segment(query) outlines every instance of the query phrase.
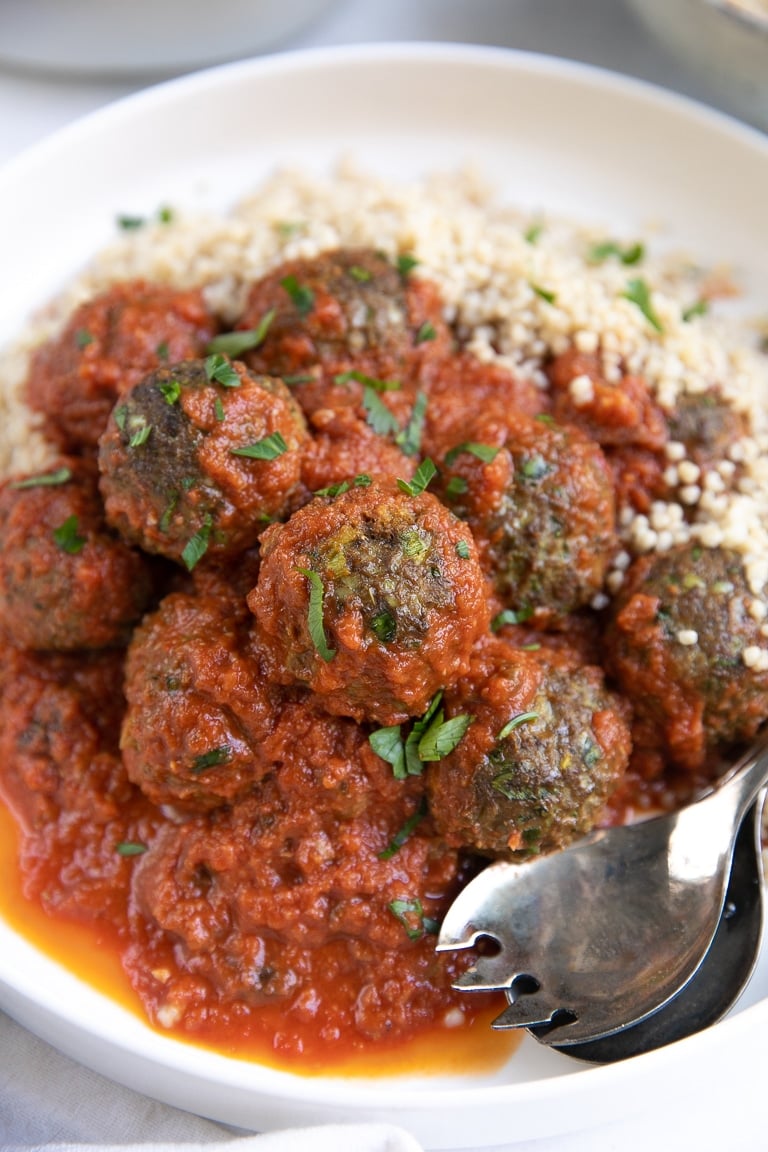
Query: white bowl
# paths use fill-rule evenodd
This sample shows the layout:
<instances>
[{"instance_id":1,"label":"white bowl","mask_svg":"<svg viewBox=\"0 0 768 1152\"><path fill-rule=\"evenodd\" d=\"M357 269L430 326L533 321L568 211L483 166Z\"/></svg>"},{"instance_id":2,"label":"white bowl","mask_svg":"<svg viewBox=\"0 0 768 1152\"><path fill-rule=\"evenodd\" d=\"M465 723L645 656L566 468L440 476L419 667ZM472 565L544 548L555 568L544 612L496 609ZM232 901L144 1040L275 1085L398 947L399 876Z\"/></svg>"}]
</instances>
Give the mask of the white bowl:
<instances>
[{"instance_id":1,"label":"white bowl","mask_svg":"<svg viewBox=\"0 0 768 1152\"><path fill-rule=\"evenodd\" d=\"M753 301L768 300L768 269L763 258L768 139L718 115L639 83L561 61L491 49L406 44L288 54L211 70L140 93L63 131L0 171L0 249L6 274L0 278L0 348L113 232L119 213L149 214L167 202L198 208L227 206L283 162L326 173L344 152L375 173L397 178L473 162L509 197L525 208L582 217L625 233L644 232L651 220L665 238L714 263L729 262ZM165 1102L242 1127L263 1130L314 1122L393 1120L411 1130L427 1148L479 1148L572 1133L675 1103L701 1112L706 1100L727 1100L730 1116L763 1092L762 1050L768 1019L768 957L763 955L748 996L732 1018L696 1037L653 1054L607 1068L587 1068L527 1040L497 1073L372 1079L306 1078L208 1052L159 1034L73 976L0 921L0 1006L78 1061Z\"/></svg>"},{"instance_id":2,"label":"white bowl","mask_svg":"<svg viewBox=\"0 0 768 1152\"><path fill-rule=\"evenodd\" d=\"M749 8L733 0L628 0L638 17L646 24L664 48L670 51L698 84L703 94L708 94L727 111L742 118L768 131L768 8L764 9L765 15L761 17L754 1Z\"/></svg>"},{"instance_id":3,"label":"white bowl","mask_svg":"<svg viewBox=\"0 0 768 1152\"><path fill-rule=\"evenodd\" d=\"M218 0L214 3L191 3L187 0L2 0L0 15L0 60L37 69L95 75L167 75L246 56L278 46L323 14L335 0Z\"/></svg>"}]
</instances>

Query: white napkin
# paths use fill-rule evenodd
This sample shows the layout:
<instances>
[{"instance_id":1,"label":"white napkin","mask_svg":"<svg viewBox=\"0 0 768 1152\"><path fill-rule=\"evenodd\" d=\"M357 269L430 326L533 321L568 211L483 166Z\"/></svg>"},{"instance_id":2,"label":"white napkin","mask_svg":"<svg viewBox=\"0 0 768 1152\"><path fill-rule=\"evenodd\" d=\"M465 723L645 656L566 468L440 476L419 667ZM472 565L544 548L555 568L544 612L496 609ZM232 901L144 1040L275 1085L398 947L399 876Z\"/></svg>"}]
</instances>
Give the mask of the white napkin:
<instances>
[{"instance_id":1,"label":"white napkin","mask_svg":"<svg viewBox=\"0 0 768 1152\"><path fill-rule=\"evenodd\" d=\"M0 1012L0 1152L168 1152L325 1152L421 1152L421 1146L408 1132L389 1124L349 1124L296 1129L261 1135L243 1135L241 1131L194 1116L159 1103L113 1083L63 1056Z\"/></svg>"}]
</instances>

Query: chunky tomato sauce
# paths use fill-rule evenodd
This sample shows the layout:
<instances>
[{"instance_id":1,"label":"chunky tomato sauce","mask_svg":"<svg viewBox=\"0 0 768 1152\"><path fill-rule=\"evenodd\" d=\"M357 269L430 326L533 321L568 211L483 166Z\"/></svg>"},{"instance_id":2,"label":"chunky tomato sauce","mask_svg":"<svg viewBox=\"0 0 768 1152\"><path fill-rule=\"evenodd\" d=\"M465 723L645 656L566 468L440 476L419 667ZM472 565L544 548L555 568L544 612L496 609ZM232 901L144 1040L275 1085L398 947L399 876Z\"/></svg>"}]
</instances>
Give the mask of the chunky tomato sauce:
<instances>
[{"instance_id":1,"label":"chunky tomato sauce","mask_svg":"<svg viewBox=\"0 0 768 1152\"><path fill-rule=\"evenodd\" d=\"M737 654L754 632L737 557L672 550L662 575L652 561L629 572L626 603L613 613L600 596L619 546L618 509L643 509L663 484L669 422L640 378L602 382L596 364L553 357L545 389L458 349L435 290L370 250L350 250L284 266L254 286L236 332L223 333L202 302L125 284L88 303L33 363L27 393L62 455L41 475L10 478L0 489L0 632L7 652L0 674L0 793L18 828L18 843L7 833L2 914L45 950L176 1038L305 1072L476 1067L503 1059L516 1041L487 1032L504 999L454 990L472 953L436 954L435 935L454 897L490 858L514 859L561 848L590 829L681 802L714 770L719 746L746 738L768 709L766 670L745 676ZM675 638L692 634L686 612L702 615L701 642L714 645L718 674ZM590 383L592 402L574 406L567 384L576 372ZM736 642L707 607L722 593ZM685 700L685 733L668 710L677 697ZM141 336L138 365L120 363ZM637 629L638 602L651 607L645 628ZM186 342L173 364L174 332Z\"/></svg>"}]
</instances>

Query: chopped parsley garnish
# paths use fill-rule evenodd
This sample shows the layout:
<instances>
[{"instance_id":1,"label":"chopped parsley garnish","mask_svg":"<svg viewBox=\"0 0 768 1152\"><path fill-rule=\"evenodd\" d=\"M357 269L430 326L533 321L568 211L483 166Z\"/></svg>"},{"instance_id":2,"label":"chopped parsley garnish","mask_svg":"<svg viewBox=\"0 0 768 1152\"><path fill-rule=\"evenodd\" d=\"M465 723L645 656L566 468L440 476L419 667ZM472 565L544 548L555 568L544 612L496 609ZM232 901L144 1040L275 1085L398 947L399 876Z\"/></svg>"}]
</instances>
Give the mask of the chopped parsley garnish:
<instances>
[{"instance_id":1,"label":"chopped parsley garnish","mask_svg":"<svg viewBox=\"0 0 768 1152\"><path fill-rule=\"evenodd\" d=\"M13 482L8 486L15 490L23 490L37 487L56 486L66 483L71 478L72 474L69 467L63 466L51 472L27 477Z\"/></svg>"},{"instance_id":2,"label":"chopped parsley garnish","mask_svg":"<svg viewBox=\"0 0 768 1152\"><path fill-rule=\"evenodd\" d=\"M91 333L84 329L79 329L75 334L75 343L78 349L83 349L95 341Z\"/></svg>"},{"instance_id":3,"label":"chopped parsley garnish","mask_svg":"<svg viewBox=\"0 0 768 1152\"><path fill-rule=\"evenodd\" d=\"M345 371L334 376L334 384L343 385L351 381L358 383L373 390L378 393L400 390L402 386L400 381L394 380L384 380L367 375L358 370L352 370Z\"/></svg>"},{"instance_id":4,"label":"chopped parsley garnish","mask_svg":"<svg viewBox=\"0 0 768 1152\"><path fill-rule=\"evenodd\" d=\"M225 411L223 403L220 396L216 395L214 402L214 414L217 421L222 422L225 418Z\"/></svg>"},{"instance_id":5,"label":"chopped parsley garnish","mask_svg":"<svg viewBox=\"0 0 768 1152\"><path fill-rule=\"evenodd\" d=\"M419 263L418 259L410 254L405 253L398 256L396 262L397 271L404 277L408 275Z\"/></svg>"},{"instance_id":6,"label":"chopped parsley garnish","mask_svg":"<svg viewBox=\"0 0 768 1152\"><path fill-rule=\"evenodd\" d=\"M239 387L241 383L240 378L227 357L220 353L214 353L206 358L204 362L205 372L208 380L213 383L217 383L224 387L233 388Z\"/></svg>"},{"instance_id":7,"label":"chopped parsley garnish","mask_svg":"<svg viewBox=\"0 0 768 1152\"><path fill-rule=\"evenodd\" d=\"M345 480L336 484L315 491L314 496L323 496L333 498L344 493L352 487L368 487L372 482L370 475L364 473L356 476L351 481Z\"/></svg>"},{"instance_id":8,"label":"chopped parsley garnish","mask_svg":"<svg viewBox=\"0 0 768 1152\"><path fill-rule=\"evenodd\" d=\"M539 222L536 222L529 227L523 234L526 242L532 245L535 245L541 237L543 230L543 224Z\"/></svg>"},{"instance_id":9,"label":"chopped parsley garnish","mask_svg":"<svg viewBox=\"0 0 768 1152\"><path fill-rule=\"evenodd\" d=\"M650 289L644 280L637 278L629 281L622 296L637 306L645 317L649 324L659 333L663 333L663 327L653 308Z\"/></svg>"},{"instance_id":10,"label":"chopped parsley garnish","mask_svg":"<svg viewBox=\"0 0 768 1152\"><path fill-rule=\"evenodd\" d=\"M416 334L415 341L416 345L434 340L436 337L436 331L433 324L429 321L425 321L421 326Z\"/></svg>"},{"instance_id":11,"label":"chopped parsley garnish","mask_svg":"<svg viewBox=\"0 0 768 1152\"><path fill-rule=\"evenodd\" d=\"M531 282L530 286L533 292L539 297L551 305L555 305L557 298L556 293L538 284Z\"/></svg>"},{"instance_id":12,"label":"chopped parsley garnish","mask_svg":"<svg viewBox=\"0 0 768 1152\"><path fill-rule=\"evenodd\" d=\"M428 400L425 393L419 392L416 397L412 411L407 425L395 438L398 445L406 455L412 456L417 455L420 449Z\"/></svg>"},{"instance_id":13,"label":"chopped parsley garnish","mask_svg":"<svg viewBox=\"0 0 768 1152\"><path fill-rule=\"evenodd\" d=\"M523 623L532 618L534 611L530 606L525 606L519 610L505 609L499 612L491 621L491 628L493 632L497 632L507 625L515 625Z\"/></svg>"},{"instance_id":14,"label":"chopped parsley garnish","mask_svg":"<svg viewBox=\"0 0 768 1152\"><path fill-rule=\"evenodd\" d=\"M421 463L416 470L411 481L407 481L397 477L397 484L400 490L415 498L425 491L431 481L437 475L437 469L431 459L427 457Z\"/></svg>"},{"instance_id":15,"label":"chopped parsley garnish","mask_svg":"<svg viewBox=\"0 0 768 1152\"><path fill-rule=\"evenodd\" d=\"M400 725L379 728L368 737L371 747L382 759L391 764L395 778L404 779L410 775L421 775L425 763L440 760L454 750L462 739L473 719L470 714L461 714L446 721L441 705L442 692L437 692L425 714L413 723L410 733L403 739Z\"/></svg>"},{"instance_id":16,"label":"chopped parsley garnish","mask_svg":"<svg viewBox=\"0 0 768 1152\"><path fill-rule=\"evenodd\" d=\"M372 273L367 269L358 265L351 265L348 271L349 275L355 280L362 283L370 281L372 278Z\"/></svg>"},{"instance_id":17,"label":"chopped parsley garnish","mask_svg":"<svg viewBox=\"0 0 768 1152\"><path fill-rule=\"evenodd\" d=\"M390 434L397 436L400 432L400 426L395 417L372 387L366 385L363 389L362 402L366 415L366 421L376 434L384 436Z\"/></svg>"},{"instance_id":18,"label":"chopped parsley garnish","mask_svg":"<svg viewBox=\"0 0 768 1152\"><path fill-rule=\"evenodd\" d=\"M427 816L427 807L426 798L422 797L421 803L418 809L407 819L403 825L393 837L386 849L378 854L378 860L387 860L393 857L408 840L418 825Z\"/></svg>"},{"instance_id":19,"label":"chopped parsley garnish","mask_svg":"<svg viewBox=\"0 0 768 1152\"><path fill-rule=\"evenodd\" d=\"M116 426L122 432L124 429L128 413L126 406L120 406L115 408L113 415Z\"/></svg>"},{"instance_id":20,"label":"chopped parsley garnish","mask_svg":"<svg viewBox=\"0 0 768 1152\"><path fill-rule=\"evenodd\" d=\"M467 559L471 556L469 544L466 540L461 540L457 542L455 549L458 556L463 559Z\"/></svg>"},{"instance_id":21,"label":"chopped parsley garnish","mask_svg":"<svg viewBox=\"0 0 768 1152\"><path fill-rule=\"evenodd\" d=\"M689 322L696 317L706 315L709 309L709 302L704 298L700 298L682 312L682 318L684 322Z\"/></svg>"},{"instance_id":22,"label":"chopped parsley garnish","mask_svg":"<svg viewBox=\"0 0 768 1152\"><path fill-rule=\"evenodd\" d=\"M265 461L273 461L288 451L288 446L280 432L276 431L252 444L243 447L231 449L232 455Z\"/></svg>"},{"instance_id":23,"label":"chopped parsley garnish","mask_svg":"<svg viewBox=\"0 0 768 1152\"><path fill-rule=\"evenodd\" d=\"M437 934L439 927L438 922L431 918L425 916L420 900L416 898L412 900L397 899L390 902L388 906L390 910L403 925L409 939L419 939L426 934Z\"/></svg>"},{"instance_id":24,"label":"chopped parsley garnish","mask_svg":"<svg viewBox=\"0 0 768 1152\"><path fill-rule=\"evenodd\" d=\"M231 745L223 745L212 749L195 757L191 766L191 772L198 774L208 770L211 768L228 763L231 759L233 751Z\"/></svg>"},{"instance_id":25,"label":"chopped parsley garnish","mask_svg":"<svg viewBox=\"0 0 768 1152\"><path fill-rule=\"evenodd\" d=\"M533 720L538 719L538 713L534 712L526 712L517 715L507 722L497 736L497 741L502 741L514 730L522 724Z\"/></svg>"},{"instance_id":26,"label":"chopped parsley garnish","mask_svg":"<svg viewBox=\"0 0 768 1152\"><path fill-rule=\"evenodd\" d=\"M79 534L79 527L77 515L71 515L58 527L52 533L54 541L59 548L66 553L72 555L78 554L84 547L87 542L86 538Z\"/></svg>"},{"instance_id":27,"label":"chopped parsley garnish","mask_svg":"<svg viewBox=\"0 0 768 1152\"><path fill-rule=\"evenodd\" d=\"M318 653L324 661L329 662L335 657L337 651L329 646L324 629L323 606L324 587L320 574L310 569L299 568L297 569L310 583L310 593L307 620L310 636Z\"/></svg>"},{"instance_id":28,"label":"chopped parsley garnish","mask_svg":"<svg viewBox=\"0 0 768 1152\"><path fill-rule=\"evenodd\" d=\"M446 486L446 496L450 499L454 499L459 496L464 494L470 489L466 478L455 476L450 478Z\"/></svg>"},{"instance_id":29,"label":"chopped parsley garnish","mask_svg":"<svg viewBox=\"0 0 768 1152\"><path fill-rule=\"evenodd\" d=\"M282 377L283 382L287 387L313 382L315 379L315 375L305 373L303 374L299 374L287 375Z\"/></svg>"},{"instance_id":30,"label":"chopped parsley garnish","mask_svg":"<svg viewBox=\"0 0 768 1152\"><path fill-rule=\"evenodd\" d=\"M119 228L125 231L131 231L143 227L146 222L146 217L123 214L117 217L117 224Z\"/></svg>"},{"instance_id":31,"label":"chopped parsley garnish","mask_svg":"<svg viewBox=\"0 0 768 1152\"><path fill-rule=\"evenodd\" d=\"M182 553L182 559L188 571L192 571L208 550L212 525L211 517L207 516L202 528L192 536L186 545Z\"/></svg>"},{"instance_id":32,"label":"chopped parsley garnish","mask_svg":"<svg viewBox=\"0 0 768 1152\"><path fill-rule=\"evenodd\" d=\"M393 615L386 608L372 618L370 627L378 639L383 643L389 643L394 640L397 630L396 621Z\"/></svg>"},{"instance_id":33,"label":"chopped parsley garnish","mask_svg":"<svg viewBox=\"0 0 768 1152\"><path fill-rule=\"evenodd\" d=\"M241 331L235 331L222 334L213 338L206 349L209 354L221 353L233 358L239 358L244 352L258 348L263 342L276 313L274 308L265 313L255 328Z\"/></svg>"},{"instance_id":34,"label":"chopped parsley garnish","mask_svg":"<svg viewBox=\"0 0 768 1152\"><path fill-rule=\"evenodd\" d=\"M310 288L300 283L294 275L288 275L280 281L281 285L289 296L292 302L301 316L306 316L313 310L315 301L314 294Z\"/></svg>"},{"instance_id":35,"label":"chopped parsley garnish","mask_svg":"<svg viewBox=\"0 0 768 1152\"><path fill-rule=\"evenodd\" d=\"M495 459L501 448L473 441L467 441L457 445L446 454L444 458L446 465L451 466L460 454L465 453L470 454L485 463L490 463Z\"/></svg>"},{"instance_id":36,"label":"chopped parsley garnish","mask_svg":"<svg viewBox=\"0 0 768 1152\"><path fill-rule=\"evenodd\" d=\"M156 348L156 354L159 359L166 361L169 359L170 351L168 341L162 341Z\"/></svg>"},{"instance_id":37,"label":"chopped parsley garnish","mask_svg":"<svg viewBox=\"0 0 768 1152\"><path fill-rule=\"evenodd\" d=\"M116 851L120 856L129 857L140 855L148 851L147 846L142 843L127 841L116 844Z\"/></svg>"},{"instance_id":38,"label":"chopped parsley garnish","mask_svg":"<svg viewBox=\"0 0 768 1152\"><path fill-rule=\"evenodd\" d=\"M525 458L522 463L520 469L520 473L525 480L537 481L542 479L553 470L552 468L542 456L536 454L536 456Z\"/></svg>"},{"instance_id":39,"label":"chopped parsley garnish","mask_svg":"<svg viewBox=\"0 0 768 1152\"><path fill-rule=\"evenodd\" d=\"M595 243L589 250L588 259L591 263L601 263L614 256L625 266L632 266L642 261L645 255L645 249L643 244L639 242L623 248L612 240Z\"/></svg>"},{"instance_id":40,"label":"chopped parsley garnish","mask_svg":"<svg viewBox=\"0 0 768 1152\"><path fill-rule=\"evenodd\" d=\"M140 447L146 443L151 433L152 425L146 422L143 417L135 417L130 421L131 429L131 434L128 443L128 447L133 448Z\"/></svg>"}]
</instances>

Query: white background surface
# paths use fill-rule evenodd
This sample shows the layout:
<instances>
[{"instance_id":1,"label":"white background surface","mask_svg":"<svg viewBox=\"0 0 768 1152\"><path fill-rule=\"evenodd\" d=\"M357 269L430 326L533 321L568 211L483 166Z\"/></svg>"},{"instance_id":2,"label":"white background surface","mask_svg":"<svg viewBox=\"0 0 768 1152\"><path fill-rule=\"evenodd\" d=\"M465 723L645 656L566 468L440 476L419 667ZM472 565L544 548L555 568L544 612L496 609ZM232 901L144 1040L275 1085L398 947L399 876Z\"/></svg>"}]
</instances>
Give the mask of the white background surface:
<instances>
[{"instance_id":1,"label":"white background surface","mask_svg":"<svg viewBox=\"0 0 768 1152\"><path fill-rule=\"evenodd\" d=\"M342 0L320 23L285 47L295 48L384 40L440 40L501 45L569 57L636 76L709 102L706 83L682 72L672 56L650 38L618 0ZM198 1140L204 1143L227 1136L219 1126L197 1121L133 1095L74 1065L0 1015L0 1149L43 1147L55 1141L80 1141L100 1147L110 1141L137 1142ZM694 1084L681 1084L680 1106L659 1111L649 1099L643 1121L601 1128L586 1135L514 1145L517 1152L647 1152L648 1147L712 1152L735 1144L748 1152L768 1148L765 1103L757 1094L732 1102L712 1096L699 1098ZM0 65L0 164L76 118L146 84L150 80L47 76ZM110 1124L111 1115L132 1116L130 1131ZM0 56L2 52L3 18L0 0Z\"/></svg>"}]
</instances>

